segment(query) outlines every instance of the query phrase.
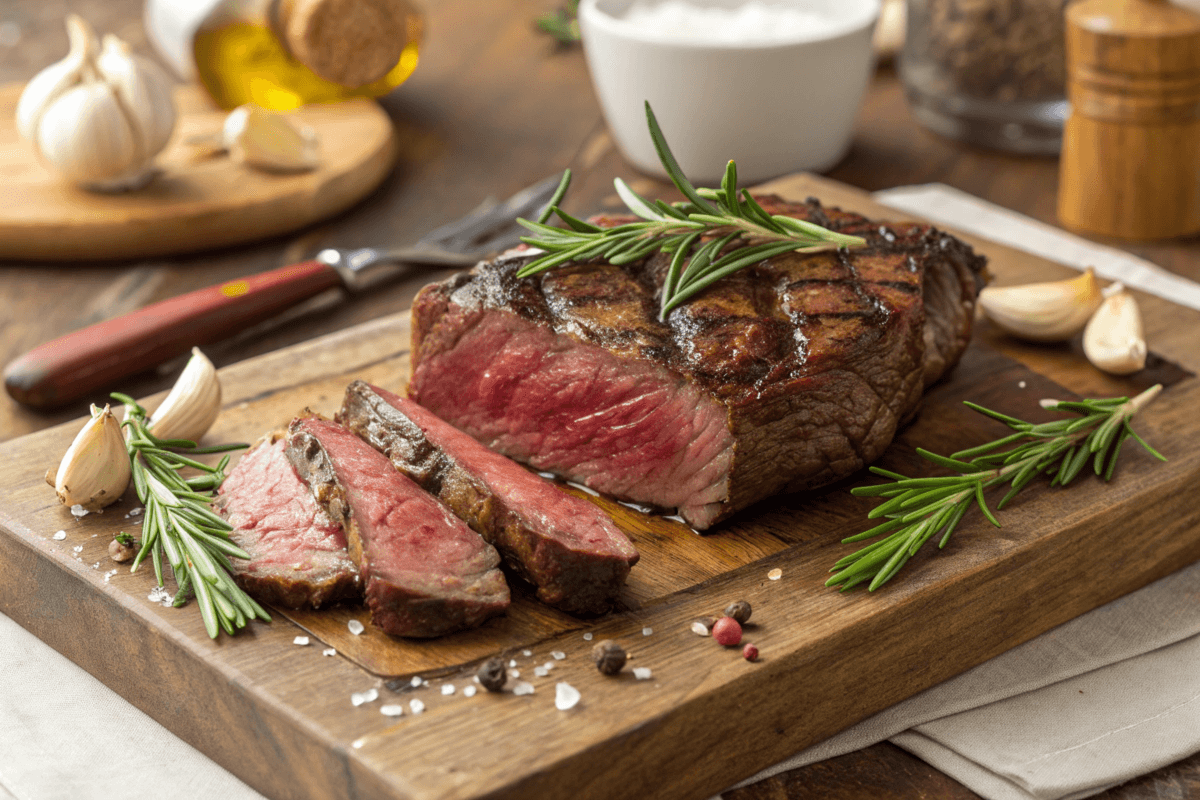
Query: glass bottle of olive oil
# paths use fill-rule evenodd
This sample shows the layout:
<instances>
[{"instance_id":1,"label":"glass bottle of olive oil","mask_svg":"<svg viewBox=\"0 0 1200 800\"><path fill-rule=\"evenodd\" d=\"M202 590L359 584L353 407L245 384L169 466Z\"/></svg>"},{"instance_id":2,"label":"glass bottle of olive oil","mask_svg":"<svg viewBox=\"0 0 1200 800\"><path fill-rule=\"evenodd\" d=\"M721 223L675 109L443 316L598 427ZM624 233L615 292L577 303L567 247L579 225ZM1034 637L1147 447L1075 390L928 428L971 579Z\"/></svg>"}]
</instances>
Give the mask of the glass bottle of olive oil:
<instances>
[{"instance_id":1,"label":"glass bottle of olive oil","mask_svg":"<svg viewBox=\"0 0 1200 800\"><path fill-rule=\"evenodd\" d=\"M185 75L199 80L219 106L229 109L248 102L276 110L289 110L307 103L333 102L352 97L382 96L406 80L416 67L423 30L422 16L408 0L208 0L208 13L197 13L197 0L147 0L147 30L165 58Z\"/></svg>"}]
</instances>

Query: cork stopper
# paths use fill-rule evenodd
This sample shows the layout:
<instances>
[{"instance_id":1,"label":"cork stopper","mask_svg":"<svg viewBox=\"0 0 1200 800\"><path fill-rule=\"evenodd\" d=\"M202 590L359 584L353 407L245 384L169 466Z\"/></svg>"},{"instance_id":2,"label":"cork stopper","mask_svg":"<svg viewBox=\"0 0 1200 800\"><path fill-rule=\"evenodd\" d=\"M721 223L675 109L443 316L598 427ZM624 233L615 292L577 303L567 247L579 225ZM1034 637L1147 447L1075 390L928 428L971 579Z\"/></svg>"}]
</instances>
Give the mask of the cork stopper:
<instances>
[{"instance_id":1,"label":"cork stopper","mask_svg":"<svg viewBox=\"0 0 1200 800\"><path fill-rule=\"evenodd\" d=\"M346 87L354 88L371 83L383 77L397 64L408 41L408 18L417 12L407 0L281 0L278 17L282 35L289 49L296 58L320 77Z\"/></svg>"}]
</instances>

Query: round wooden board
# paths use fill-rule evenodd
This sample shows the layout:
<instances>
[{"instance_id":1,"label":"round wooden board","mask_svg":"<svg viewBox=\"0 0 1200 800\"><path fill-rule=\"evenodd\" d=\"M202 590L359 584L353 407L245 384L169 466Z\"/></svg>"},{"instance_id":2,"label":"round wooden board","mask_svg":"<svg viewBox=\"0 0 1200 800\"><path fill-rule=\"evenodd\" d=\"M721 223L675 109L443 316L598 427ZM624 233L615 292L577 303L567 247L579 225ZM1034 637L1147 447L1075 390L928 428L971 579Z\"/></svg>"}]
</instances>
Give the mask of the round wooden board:
<instances>
[{"instance_id":1,"label":"round wooden board","mask_svg":"<svg viewBox=\"0 0 1200 800\"><path fill-rule=\"evenodd\" d=\"M13 83L0 88L0 259L51 261L140 258L202 250L248 242L295 230L344 210L375 189L392 169L396 153L393 126L381 107L370 99L306 107L294 113L317 131L320 143L320 167L308 173L274 174L257 171L183 143L188 137L220 130L226 112L216 109L197 86L180 86L175 92L179 117L173 139L156 161L163 172L141 190L117 194L97 194L69 185L39 161L30 143L17 136L13 115L22 86Z\"/></svg>"}]
</instances>

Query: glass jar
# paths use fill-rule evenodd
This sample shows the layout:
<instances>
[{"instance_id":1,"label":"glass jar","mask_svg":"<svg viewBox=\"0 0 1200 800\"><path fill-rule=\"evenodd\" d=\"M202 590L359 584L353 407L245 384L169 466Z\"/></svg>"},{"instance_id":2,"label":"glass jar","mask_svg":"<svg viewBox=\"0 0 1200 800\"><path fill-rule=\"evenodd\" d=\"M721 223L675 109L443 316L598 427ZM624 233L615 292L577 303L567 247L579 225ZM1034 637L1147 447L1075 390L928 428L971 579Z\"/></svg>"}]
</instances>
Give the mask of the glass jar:
<instances>
[{"instance_id":1,"label":"glass jar","mask_svg":"<svg viewBox=\"0 0 1200 800\"><path fill-rule=\"evenodd\" d=\"M901 55L900 72L914 118L936 133L970 143L1019 153L1056 154L1061 146L1063 122L1066 116L1064 10L1068 0L908 0L906 41Z\"/></svg>"}]
</instances>

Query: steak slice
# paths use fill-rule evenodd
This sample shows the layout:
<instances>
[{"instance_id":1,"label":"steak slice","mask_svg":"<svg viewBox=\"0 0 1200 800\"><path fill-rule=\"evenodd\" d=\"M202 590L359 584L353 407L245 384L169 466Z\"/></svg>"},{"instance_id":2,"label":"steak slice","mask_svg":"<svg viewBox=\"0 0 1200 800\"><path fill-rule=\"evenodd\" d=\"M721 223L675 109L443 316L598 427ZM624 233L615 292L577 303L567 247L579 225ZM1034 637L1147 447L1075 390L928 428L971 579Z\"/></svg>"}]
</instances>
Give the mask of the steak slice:
<instances>
[{"instance_id":1,"label":"steak slice","mask_svg":"<svg viewBox=\"0 0 1200 800\"><path fill-rule=\"evenodd\" d=\"M348 556L345 531L322 510L285 455L282 430L264 437L242 456L219 489L219 509L233 528L231 539L251 555L249 560L230 558L234 580L250 595L263 602L290 608L319 608L344 600L360 600L362 592L358 567Z\"/></svg>"},{"instance_id":2,"label":"steak slice","mask_svg":"<svg viewBox=\"0 0 1200 800\"><path fill-rule=\"evenodd\" d=\"M359 566L373 623L388 634L409 637L434 637L476 626L508 609L510 593L500 570L498 553L437 500L399 472L382 455L340 425L313 416L294 420L288 430L287 457L329 515L346 529L350 555Z\"/></svg>"},{"instance_id":3,"label":"steak slice","mask_svg":"<svg viewBox=\"0 0 1200 800\"><path fill-rule=\"evenodd\" d=\"M598 614L608 610L640 555L623 532L594 504L570 495L446 423L416 403L358 380L349 385L337 420L388 457L393 465L439 499L500 551L506 562L537 588L537 596L543 602L574 614Z\"/></svg>"},{"instance_id":4,"label":"steak slice","mask_svg":"<svg viewBox=\"0 0 1200 800\"><path fill-rule=\"evenodd\" d=\"M532 256L512 253L422 290L414 302L411 396L439 417L500 452L617 497L677 510L699 530L769 495L818 487L854 472L883 453L901 422L914 415L923 391L956 363L969 339L975 297L982 284L984 261L967 245L926 225L882 226L856 214L823 208L816 200L795 204L763 197L766 208L866 238L866 247L809 254L792 253L767 260L719 281L659 322L660 290L670 260L661 254L631 265L585 264L560 267L520 281L515 274Z\"/></svg>"}]
</instances>

